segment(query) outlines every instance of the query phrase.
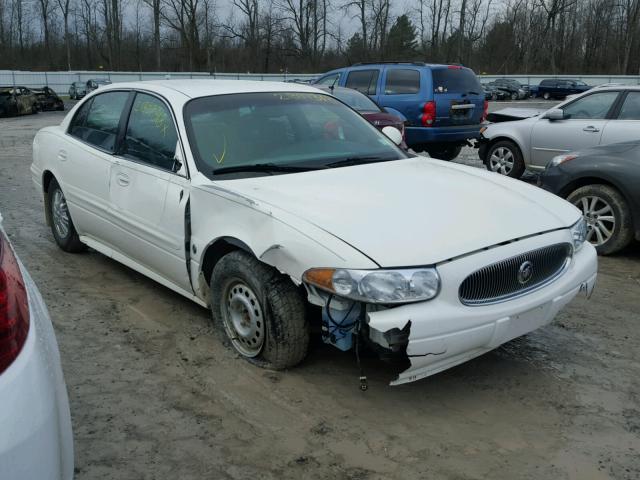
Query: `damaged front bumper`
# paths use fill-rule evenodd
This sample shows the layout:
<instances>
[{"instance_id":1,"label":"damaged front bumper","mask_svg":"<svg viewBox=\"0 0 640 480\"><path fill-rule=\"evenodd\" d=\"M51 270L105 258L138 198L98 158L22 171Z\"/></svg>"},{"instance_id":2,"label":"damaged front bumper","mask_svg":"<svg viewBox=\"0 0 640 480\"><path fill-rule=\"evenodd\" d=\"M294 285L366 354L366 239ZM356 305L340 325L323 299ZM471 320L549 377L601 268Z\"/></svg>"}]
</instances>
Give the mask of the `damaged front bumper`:
<instances>
[{"instance_id":1,"label":"damaged front bumper","mask_svg":"<svg viewBox=\"0 0 640 480\"><path fill-rule=\"evenodd\" d=\"M597 274L597 256L594 248L587 243L573 256L565 271L548 285L520 297L494 304L478 306L466 306L461 303L458 296L459 285L469 273L500 260L553 243L567 240L567 231L563 230L523 240L457 259L438 266L442 279L442 290L439 296L431 301L412 304L366 313L371 340L383 346L386 339L398 337L394 332L408 333L406 353L411 365L390 384L395 385L415 381L447 369L487 352L508 341L532 331L551 322L558 312L580 292L590 295L594 288Z\"/></svg>"}]
</instances>

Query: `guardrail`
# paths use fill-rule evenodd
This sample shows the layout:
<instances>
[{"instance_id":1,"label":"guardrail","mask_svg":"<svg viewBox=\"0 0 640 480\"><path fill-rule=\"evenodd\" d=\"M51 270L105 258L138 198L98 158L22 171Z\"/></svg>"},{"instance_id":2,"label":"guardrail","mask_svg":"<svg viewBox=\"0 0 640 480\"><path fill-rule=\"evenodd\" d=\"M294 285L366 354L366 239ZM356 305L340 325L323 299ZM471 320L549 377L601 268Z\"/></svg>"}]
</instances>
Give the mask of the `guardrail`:
<instances>
[{"instance_id":1,"label":"guardrail","mask_svg":"<svg viewBox=\"0 0 640 480\"><path fill-rule=\"evenodd\" d=\"M310 81L321 74L302 74L288 73L276 74L234 73L180 72L121 72L99 71L55 72L39 72L6 70L0 72L0 85L15 85L35 88L47 85L59 94L67 94L71 83L77 81L86 81L93 78L105 78L115 83L120 82L169 79L186 79L197 78L275 81ZM604 75L478 75L482 82L487 82L500 78L511 78L526 84L537 85L544 79L552 78L577 79L594 86L606 83L616 83L640 85L640 76Z\"/></svg>"}]
</instances>

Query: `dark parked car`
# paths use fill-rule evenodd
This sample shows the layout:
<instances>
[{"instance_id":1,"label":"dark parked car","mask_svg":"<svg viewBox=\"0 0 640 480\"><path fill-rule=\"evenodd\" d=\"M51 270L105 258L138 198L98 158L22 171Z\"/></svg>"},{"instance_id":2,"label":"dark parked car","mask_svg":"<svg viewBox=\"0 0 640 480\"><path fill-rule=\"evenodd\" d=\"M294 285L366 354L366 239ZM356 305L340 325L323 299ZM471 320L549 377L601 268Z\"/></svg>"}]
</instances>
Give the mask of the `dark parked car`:
<instances>
[{"instance_id":1,"label":"dark parked car","mask_svg":"<svg viewBox=\"0 0 640 480\"><path fill-rule=\"evenodd\" d=\"M78 100L84 97L88 93L86 87L86 82L74 82L70 85L69 92L69 96L71 100Z\"/></svg>"},{"instance_id":2,"label":"dark parked car","mask_svg":"<svg viewBox=\"0 0 640 480\"><path fill-rule=\"evenodd\" d=\"M0 116L6 116L30 114L38 113L39 107L37 99L35 95L28 88L20 86L0 86Z\"/></svg>"},{"instance_id":3,"label":"dark parked car","mask_svg":"<svg viewBox=\"0 0 640 480\"><path fill-rule=\"evenodd\" d=\"M494 101L499 100L506 100L511 98L511 94L505 90L493 85L483 84L483 90L485 94L485 99Z\"/></svg>"},{"instance_id":4,"label":"dark parked car","mask_svg":"<svg viewBox=\"0 0 640 480\"><path fill-rule=\"evenodd\" d=\"M520 82L514 79L503 78L501 79L497 79L489 83L490 86L496 87L508 92L512 100L524 99L529 97L529 86L521 84Z\"/></svg>"},{"instance_id":5,"label":"dark parked car","mask_svg":"<svg viewBox=\"0 0 640 480\"><path fill-rule=\"evenodd\" d=\"M582 93L592 88L592 87L579 80L563 79L546 79L541 81L537 90L537 95L546 99L563 99L567 96Z\"/></svg>"},{"instance_id":6,"label":"dark parked car","mask_svg":"<svg viewBox=\"0 0 640 480\"><path fill-rule=\"evenodd\" d=\"M427 64L422 62L384 62L358 64L326 73L313 83L317 85L340 86L354 89L368 96L388 112L406 118L406 144L417 151L427 151L432 157L444 160L452 160L460 153L461 149L469 140L478 138L481 124L486 116L487 104L478 78L471 69L458 65Z\"/></svg>"},{"instance_id":7,"label":"dark parked car","mask_svg":"<svg viewBox=\"0 0 640 480\"><path fill-rule=\"evenodd\" d=\"M539 179L540 186L566 199L581 210L587 222L587 240L594 244L599 253L605 255L617 252L627 246L634 238L640 241L640 140L606 145L561 155L554 158Z\"/></svg>"},{"instance_id":8,"label":"dark parked car","mask_svg":"<svg viewBox=\"0 0 640 480\"><path fill-rule=\"evenodd\" d=\"M37 99L40 111L53 110L64 111L64 103L50 87L46 86L41 89L32 89L32 91L35 95Z\"/></svg>"},{"instance_id":9,"label":"dark parked car","mask_svg":"<svg viewBox=\"0 0 640 480\"><path fill-rule=\"evenodd\" d=\"M403 143L399 146L406 150L408 147L404 141L405 133L404 119L394 114L389 113L380 107L367 96L355 90L341 87L321 86L316 86L321 90L328 92L358 112L373 125L380 130L387 126L391 126L396 128L402 133Z\"/></svg>"}]
</instances>

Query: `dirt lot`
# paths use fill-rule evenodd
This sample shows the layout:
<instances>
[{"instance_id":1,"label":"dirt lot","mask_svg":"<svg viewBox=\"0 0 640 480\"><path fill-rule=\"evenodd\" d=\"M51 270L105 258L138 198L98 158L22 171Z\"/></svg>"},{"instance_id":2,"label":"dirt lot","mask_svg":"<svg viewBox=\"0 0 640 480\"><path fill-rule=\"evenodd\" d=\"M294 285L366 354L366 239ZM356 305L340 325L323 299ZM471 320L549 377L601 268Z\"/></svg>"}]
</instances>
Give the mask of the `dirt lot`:
<instances>
[{"instance_id":1,"label":"dirt lot","mask_svg":"<svg viewBox=\"0 0 640 480\"><path fill-rule=\"evenodd\" d=\"M620 256L601 259L599 282L591 301L578 297L553 324L458 367L422 381L394 388L386 385L393 372L374 358L364 359L371 389L364 393L358 390L358 374L353 356L316 342L306 362L290 372L274 373L258 369L236 357L211 326L208 312L169 290L95 252L67 255L57 248L44 221L42 199L32 187L29 172L32 139L38 128L60 122L62 113L43 113L33 116L0 120L0 206L8 233L47 301L57 333L70 397L74 425L77 479L343 479L639 479L640 475L640 248L638 243ZM464 163L474 163L473 152L465 152Z\"/></svg>"}]
</instances>

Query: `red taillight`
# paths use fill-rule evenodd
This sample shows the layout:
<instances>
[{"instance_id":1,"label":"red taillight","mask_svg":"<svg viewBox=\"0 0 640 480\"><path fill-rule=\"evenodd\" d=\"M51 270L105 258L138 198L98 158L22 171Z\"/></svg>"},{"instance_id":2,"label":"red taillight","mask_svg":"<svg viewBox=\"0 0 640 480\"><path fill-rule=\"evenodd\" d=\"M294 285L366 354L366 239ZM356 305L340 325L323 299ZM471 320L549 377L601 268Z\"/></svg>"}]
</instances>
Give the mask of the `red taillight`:
<instances>
[{"instance_id":1,"label":"red taillight","mask_svg":"<svg viewBox=\"0 0 640 480\"><path fill-rule=\"evenodd\" d=\"M436 105L434 101L430 101L425 103L423 109L423 113L421 116L421 122L423 126L429 127L433 125L436 119Z\"/></svg>"},{"instance_id":2,"label":"red taillight","mask_svg":"<svg viewBox=\"0 0 640 480\"><path fill-rule=\"evenodd\" d=\"M481 120L481 122L484 122L487 118L488 114L488 110L489 104L487 100L485 100L484 103L483 110L483 114Z\"/></svg>"},{"instance_id":3,"label":"red taillight","mask_svg":"<svg viewBox=\"0 0 640 480\"><path fill-rule=\"evenodd\" d=\"M459 65L450 65L449 64L448 69L454 69L459 70L457 69L462 69L463 67Z\"/></svg>"},{"instance_id":4,"label":"red taillight","mask_svg":"<svg viewBox=\"0 0 640 480\"><path fill-rule=\"evenodd\" d=\"M0 374L13 362L20 352L26 340L29 327L29 317L28 298L22 275L15 256L6 237L0 231Z\"/></svg>"}]
</instances>

